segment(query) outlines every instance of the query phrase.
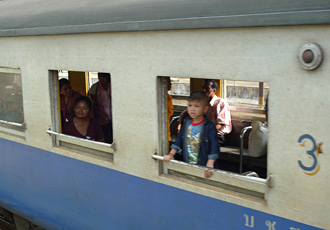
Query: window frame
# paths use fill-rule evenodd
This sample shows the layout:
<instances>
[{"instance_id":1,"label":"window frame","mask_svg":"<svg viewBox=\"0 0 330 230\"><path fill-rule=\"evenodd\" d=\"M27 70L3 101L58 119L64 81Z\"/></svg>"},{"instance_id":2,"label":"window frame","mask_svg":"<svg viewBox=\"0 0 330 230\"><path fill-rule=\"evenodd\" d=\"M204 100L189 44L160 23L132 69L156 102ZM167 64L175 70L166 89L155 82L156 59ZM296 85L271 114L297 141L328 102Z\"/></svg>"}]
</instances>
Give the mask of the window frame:
<instances>
[{"instance_id":1,"label":"window frame","mask_svg":"<svg viewBox=\"0 0 330 230\"><path fill-rule=\"evenodd\" d=\"M23 91L23 87L21 87L22 103L23 122L22 123L14 122L3 120L0 119L0 132L2 132L14 135L16 136L25 137L26 124L24 120L25 120L24 111ZM8 73L19 74L21 77L21 85L22 83L22 72L20 68L6 67L0 67L0 72L4 73Z\"/></svg>"},{"instance_id":2,"label":"window frame","mask_svg":"<svg viewBox=\"0 0 330 230\"><path fill-rule=\"evenodd\" d=\"M202 166L195 165L175 160L172 160L168 163L163 162L163 156L167 154L169 147L167 141L167 102L166 77L162 76L157 76L157 93L159 129L159 151L151 157L159 162L159 175L167 175L174 179L178 177L194 182L205 184L239 193L248 195L265 200L266 200L268 190L274 186L273 176L268 174L266 179L247 175L240 174L218 169L212 169ZM206 169L214 172L213 176L207 179L203 176Z\"/></svg>"},{"instance_id":3,"label":"window frame","mask_svg":"<svg viewBox=\"0 0 330 230\"><path fill-rule=\"evenodd\" d=\"M84 139L61 133L60 124L61 126L60 113L59 90L58 77L57 70L49 70L49 80L51 113L51 128L46 131L52 138L53 146L62 147L79 152L86 153L101 157L113 161L114 155L116 149L114 141L112 144Z\"/></svg>"}]
</instances>

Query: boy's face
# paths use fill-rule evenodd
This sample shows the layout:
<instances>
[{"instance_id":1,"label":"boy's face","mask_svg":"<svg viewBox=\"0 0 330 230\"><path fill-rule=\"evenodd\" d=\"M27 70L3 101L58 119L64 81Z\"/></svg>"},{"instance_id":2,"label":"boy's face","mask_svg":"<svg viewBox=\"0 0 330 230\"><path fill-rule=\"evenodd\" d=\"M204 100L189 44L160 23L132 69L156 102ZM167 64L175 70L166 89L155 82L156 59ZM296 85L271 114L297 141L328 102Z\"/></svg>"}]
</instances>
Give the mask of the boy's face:
<instances>
[{"instance_id":1,"label":"boy's face","mask_svg":"<svg viewBox=\"0 0 330 230\"><path fill-rule=\"evenodd\" d=\"M197 119L202 118L205 113L207 112L208 108L208 106L202 101L197 100L193 100L188 102L188 113L192 119Z\"/></svg>"}]
</instances>

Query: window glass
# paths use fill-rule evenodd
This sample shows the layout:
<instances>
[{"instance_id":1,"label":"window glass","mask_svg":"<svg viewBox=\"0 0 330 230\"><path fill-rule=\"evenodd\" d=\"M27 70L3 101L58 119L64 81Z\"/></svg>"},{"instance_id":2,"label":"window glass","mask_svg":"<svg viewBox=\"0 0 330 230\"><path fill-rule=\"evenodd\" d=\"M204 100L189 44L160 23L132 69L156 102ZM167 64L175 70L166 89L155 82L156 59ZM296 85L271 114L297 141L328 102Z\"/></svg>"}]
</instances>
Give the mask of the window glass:
<instances>
[{"instance_id":1,"label":"window glass","mask_svg":"<svg viewBox=\"0 0 330 230\"><path fill-rule=\"evenodd\" d=\"M185 96L189 96L190 94L190 78L171 78L171 85L170 94L172 95Z\"/></svg>"},{"instance_id":2,"label":"window glass","mask_svg":"<svg viewBox=\"0 0 330 230\"><path fill-rule=\"evenodd\" d=\"M94 84L98 82L98 73L96 72L88 72L88 88L89 88Z\"/></svg>"},{"instance_id":3,"label":"window glass","mask_svg":"<svg viewBox=\"0 0 330 230\"><path fill-rule=\"evenodd\" d=\"M259 101L259 94L264 95L264 99L267 96L269 87L267 83L264 83L262 87L260 87L260 83L258 82L244 81L224 80L225 92L225 97L228 101L230 103L238 103L255 105L262 104L263 106L263 103ZM261 89L263 92L258 91Z\"/></svg>"},{"instance_id":4,"label":"window glass","mask_svg":"<svg viewBox=\"0 0 330 230\"><path fill-rule=\"evenodd\" d=\"M23 124L24 122L22 91L21 73L20 69L0 68L0 120L13 123Z\"/></svg>"}]
</instances>

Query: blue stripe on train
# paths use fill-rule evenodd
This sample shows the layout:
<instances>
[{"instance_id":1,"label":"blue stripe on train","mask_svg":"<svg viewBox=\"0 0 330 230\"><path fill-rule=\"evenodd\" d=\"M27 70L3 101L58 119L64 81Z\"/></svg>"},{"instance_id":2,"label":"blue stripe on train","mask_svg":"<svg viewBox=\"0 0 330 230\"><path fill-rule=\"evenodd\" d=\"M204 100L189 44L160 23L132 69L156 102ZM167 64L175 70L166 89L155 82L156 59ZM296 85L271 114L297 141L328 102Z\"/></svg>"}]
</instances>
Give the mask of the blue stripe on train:
<instances>
[{"instance_id":1,"label":"blue stripe on train","mask_svg":"<svg viewBox=\"0 0 330 230\"><path fill-rule=\"evenodd\" d=\"M36 148L6 140L0 138L0 205L18 214L26 217L36 223L49 229L75 229L79 230L92 229L167 229L251 229L305 229L319 229L304 224L218 200L151 181L56 154Z\"/></svg>"}]
</instances>

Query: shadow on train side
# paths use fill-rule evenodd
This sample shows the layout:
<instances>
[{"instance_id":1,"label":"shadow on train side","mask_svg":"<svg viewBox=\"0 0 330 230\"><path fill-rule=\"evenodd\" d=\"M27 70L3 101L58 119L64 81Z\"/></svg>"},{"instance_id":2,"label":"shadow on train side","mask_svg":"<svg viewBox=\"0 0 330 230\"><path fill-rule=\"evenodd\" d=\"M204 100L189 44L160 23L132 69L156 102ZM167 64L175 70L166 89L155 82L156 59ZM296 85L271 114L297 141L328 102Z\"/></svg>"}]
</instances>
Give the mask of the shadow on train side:
<instances>
[{"instance_id":1,"label":"shadow on train side","mask_svg":"<svg viewBox=\"0 0 330 230\"><path fill-rule=\"evenodd\" d=\"M225 136L224 140L220 144L220 156L218 160L219 169L241 174L266 178L267 176L267 141L268 137L267 110L268 106L266 106L267 100L264 100L264 95L268 94L268 85L264 83L243 81L245 82L220 80L215 80L223 87L218 90L216 96L225 98L228 101L230 112L232 128L231 132ZM170 126L171 140L169 145L174 143L180 127L183 120L182 117L186 108L187 99L188 95L187 88L194 92L200 88L204 80L191 78L189 79L171 78L172 87L170 93L173 101L174 111L170 121ZM174 159L182 161L182 156L176 154Z\"/></svg>"}]
</instances>

